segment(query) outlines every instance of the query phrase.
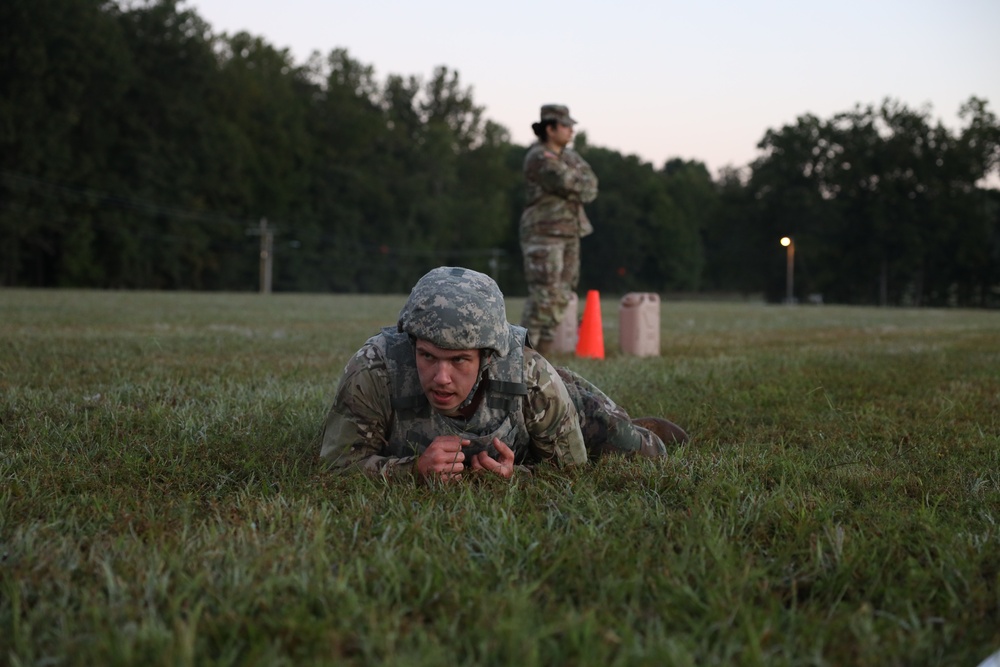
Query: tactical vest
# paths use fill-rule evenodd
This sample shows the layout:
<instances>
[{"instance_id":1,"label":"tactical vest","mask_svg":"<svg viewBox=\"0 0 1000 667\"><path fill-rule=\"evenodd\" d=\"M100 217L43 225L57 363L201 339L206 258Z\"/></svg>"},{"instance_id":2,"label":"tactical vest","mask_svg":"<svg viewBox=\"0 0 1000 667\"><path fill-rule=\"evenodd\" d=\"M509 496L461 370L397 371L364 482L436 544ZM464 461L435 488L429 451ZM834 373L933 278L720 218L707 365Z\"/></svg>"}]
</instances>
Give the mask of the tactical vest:
<instances>
[{"instance_id":1,"label":"tactical vest","mask_svg":"<svg viewBox=\"0 0 1000 667\"><path fill-rule=\"evenodd\" d=\"M509 323L510 332L510 348L504 357L492 356L480 376L480 383L486 383L484 396L476 410L468 419L448 417L433 410L421 388L417 371L414 344L407 334L398 332L394 327L383 328L381 338L385 346L384 354L389 375L393 418L386 451L388 456L407 456L422 453L437 435L457 435L470 441L477 451L485 448L495 457L496 452L491 443L495 436L514 450L517 461L526 454L530 440L524 419L522 408L527 389L524 379L524 346L527 330Z\"/></svg>"}]
</instances>

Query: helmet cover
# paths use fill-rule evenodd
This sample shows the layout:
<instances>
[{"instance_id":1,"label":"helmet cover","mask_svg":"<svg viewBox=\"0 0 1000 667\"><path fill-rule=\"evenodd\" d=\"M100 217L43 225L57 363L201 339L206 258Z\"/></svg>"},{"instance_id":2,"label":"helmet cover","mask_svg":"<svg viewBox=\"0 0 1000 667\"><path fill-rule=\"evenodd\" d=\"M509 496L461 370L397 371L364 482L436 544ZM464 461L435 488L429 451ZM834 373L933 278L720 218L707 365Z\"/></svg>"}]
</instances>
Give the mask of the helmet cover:
<instances>
[{"instance_id":1,"label":"helmet cover","mask_svg":"<svg viewBox=\"0 0 1000 667\"><path fill-rule=\"evenodd\" d=\"M500 356L505 356L510 344L510 335L503 294L494 280L485 274L461 267L439 267L428 272L416 283L399 315L398 330L416 338L426 340L443 349L488 349Z\"/></svg>"}]
</instances>

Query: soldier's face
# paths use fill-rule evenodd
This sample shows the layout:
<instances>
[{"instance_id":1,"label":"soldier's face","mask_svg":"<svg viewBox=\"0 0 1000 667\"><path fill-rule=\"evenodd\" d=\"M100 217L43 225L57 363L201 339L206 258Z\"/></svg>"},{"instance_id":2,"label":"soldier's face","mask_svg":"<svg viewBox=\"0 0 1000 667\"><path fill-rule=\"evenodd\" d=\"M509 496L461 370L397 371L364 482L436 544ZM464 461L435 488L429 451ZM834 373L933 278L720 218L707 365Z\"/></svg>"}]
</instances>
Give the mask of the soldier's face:
<instances>
[{"instance_id":1,"label":"soldier's face","mask_svg":"<svg viewBox=\"0 0 1000 667\"><path fill-rule=\"evenodd\" d=\"M421 388L434 409L443 413L452 413L466 399L475 383L479 371L480 361L480 353L479 349L467 350L452 350L441 348L425 340L417 340L416 345L416 362Z\"/></svg>"},{"instance_id":2,"label":"soldier's face","mask_svg":"<svg viewBox=\"0 0 1000 667\"><path fill-rule=\"evenodd\" d=\"M552 142L561 147L565 147L571 142L574 131L572 125L564 125L560 123L556 123L555 126L548 129L548 136Z\"/></svg>"}]
</instances>

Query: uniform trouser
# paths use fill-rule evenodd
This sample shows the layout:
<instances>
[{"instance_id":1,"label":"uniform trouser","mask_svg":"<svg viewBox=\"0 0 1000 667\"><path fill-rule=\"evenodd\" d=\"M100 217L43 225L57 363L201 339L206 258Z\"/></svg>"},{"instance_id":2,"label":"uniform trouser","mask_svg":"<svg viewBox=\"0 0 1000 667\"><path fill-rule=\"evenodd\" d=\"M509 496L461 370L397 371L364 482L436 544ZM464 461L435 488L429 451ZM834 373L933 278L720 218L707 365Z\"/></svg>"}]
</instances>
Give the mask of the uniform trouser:
<instances>
[{"instance_id":1,"label":"uniform trouser","mask_svg":"<svg viewBox=\"0 0 1000 667\"><path fill-rule=\"evenodd\" d=\"M667 450L662 440L649 430L634 425L626 412L596 386L569 369L558 367L557 372L564 382L579 415L582 430L589 457L596 458L607 453L637 454L645 445L645 452L657 452L661 455L666 455Z\"/></svg>"},{"instance_id":2,"label":"uniform trouser","mask_svg":"<svg viewBox=\"0 0 1000 667\"><path fill-rule=\"evenodd\" d=\"M558 325L564 317L571 295L576 289L579 282L580 266L580 239L576 236L550 236L525 239L521 243L528 294L522 319L522 326L527 329L531 340L535 344L552 342Z\"/></svg>"}]
</instances>

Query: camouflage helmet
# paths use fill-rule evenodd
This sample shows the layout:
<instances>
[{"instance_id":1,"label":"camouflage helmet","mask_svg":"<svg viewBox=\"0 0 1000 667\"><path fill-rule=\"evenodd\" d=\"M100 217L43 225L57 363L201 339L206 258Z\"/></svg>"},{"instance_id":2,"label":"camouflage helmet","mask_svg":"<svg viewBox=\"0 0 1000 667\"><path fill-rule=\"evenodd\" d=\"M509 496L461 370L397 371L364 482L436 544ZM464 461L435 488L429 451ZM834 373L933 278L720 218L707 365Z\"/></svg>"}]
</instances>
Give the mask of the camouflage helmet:
<instances>
[{"instance_id":1,"label":"camouflage helmet","mask_svg":"<svg viewBox=\"0 0 1000 667\"><path fill-rule=\"evenodd\" d=\"M412 289L410 295L399 316L398 330L419 339L426 340L443 349L487 349L505 357L509 347L510 336L503 294L494 280L483 273L460 267L438 267L425 274Z\"/></svg>"}]
</instances>

